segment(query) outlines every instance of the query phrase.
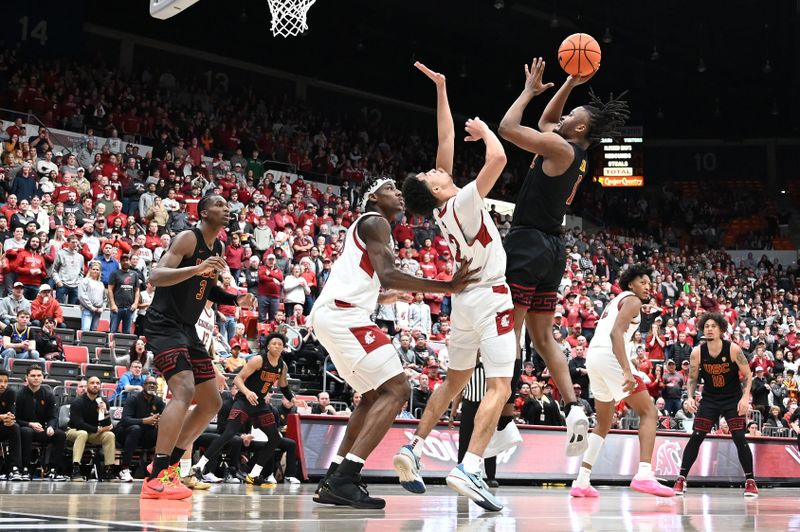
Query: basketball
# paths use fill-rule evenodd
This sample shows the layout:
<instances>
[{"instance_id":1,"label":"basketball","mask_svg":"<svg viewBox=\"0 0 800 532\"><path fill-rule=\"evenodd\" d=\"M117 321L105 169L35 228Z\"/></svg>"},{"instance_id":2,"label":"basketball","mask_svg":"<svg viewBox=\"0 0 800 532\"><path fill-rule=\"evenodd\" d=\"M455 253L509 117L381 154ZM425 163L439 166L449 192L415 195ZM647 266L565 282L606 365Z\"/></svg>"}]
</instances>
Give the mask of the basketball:
<instances>
[{"instance_id":1,"label":"basketball","mask_svg":"<svg viewBox=\"0 0 800 532\"><path fill-rule=\"evenodd\" d=\"M569 75L576 76L588 76L595 72L600 66L601 54L600 47L596 39L589 35L584 33L577 33L569 36L563 41L558 50L558 59L561 66Z\"/></svg>"}]
</instances>

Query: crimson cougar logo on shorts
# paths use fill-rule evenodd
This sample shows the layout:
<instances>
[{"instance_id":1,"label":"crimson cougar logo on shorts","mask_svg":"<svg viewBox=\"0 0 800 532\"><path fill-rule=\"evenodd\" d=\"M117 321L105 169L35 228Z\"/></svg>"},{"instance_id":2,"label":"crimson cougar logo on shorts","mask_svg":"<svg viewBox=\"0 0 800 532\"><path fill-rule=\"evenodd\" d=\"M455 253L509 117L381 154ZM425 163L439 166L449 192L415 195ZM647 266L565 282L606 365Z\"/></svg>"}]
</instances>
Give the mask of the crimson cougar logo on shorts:
<instances>
[{"instance_id":1,"label":"crimson cougar logo on shorts","mask_svg":"<svg viewBox=\"0 0 800 532\"><path fill-rule=\"evenodd\" d=\"M391 343L389 337L375 325L368 326L350 328L351 334L353 334L366 353L371 353L380 347Z\"/></svg>"},{"instance_id":2,"label":"crimson cougar logo on shorts","mask_svg":"<svg viewBox=\"0 0 800 532\"><path fill-rule=\"evenodd\" d=\"M502 335L514 329L514 324L513 309L509 309L502 312L497 313L496 318L496 324L498 335Z\"/></svg>"}]
</instances>

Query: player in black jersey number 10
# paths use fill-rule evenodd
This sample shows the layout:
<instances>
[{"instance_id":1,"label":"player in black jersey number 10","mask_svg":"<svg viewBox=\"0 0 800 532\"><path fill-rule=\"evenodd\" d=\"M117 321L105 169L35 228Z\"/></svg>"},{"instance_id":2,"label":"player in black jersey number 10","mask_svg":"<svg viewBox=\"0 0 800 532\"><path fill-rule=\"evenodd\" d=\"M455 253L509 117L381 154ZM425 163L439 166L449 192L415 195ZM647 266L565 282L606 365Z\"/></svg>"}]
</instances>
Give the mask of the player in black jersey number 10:
<instances>
[{"instance_id":1,"label":"player in black jersey number 10","mask_svg":"<svg viewBox=\"0 0 800 532\"><path fill-rule=\"evenodd\" d=\"M679 476L674 485L675 495L683 495L686 490L686 478L697 457L699 449L706 435L722 416L726 419L745 475L744 497L758 497L758 489L754 479L753 456L745 437L746 426L745 419L748 410L752 377L748 361L738 345L721 338L729 325L721 313L707 313L700 318L697 328L703 331L706 342L694 348L691 354L689 376L687 387L688 396L685 407L688 412L696 413L692 435L684 450ZM699 406L695 403L694 396L699 379L704 383L702 396Z\"/></svg>"}]
</instances>

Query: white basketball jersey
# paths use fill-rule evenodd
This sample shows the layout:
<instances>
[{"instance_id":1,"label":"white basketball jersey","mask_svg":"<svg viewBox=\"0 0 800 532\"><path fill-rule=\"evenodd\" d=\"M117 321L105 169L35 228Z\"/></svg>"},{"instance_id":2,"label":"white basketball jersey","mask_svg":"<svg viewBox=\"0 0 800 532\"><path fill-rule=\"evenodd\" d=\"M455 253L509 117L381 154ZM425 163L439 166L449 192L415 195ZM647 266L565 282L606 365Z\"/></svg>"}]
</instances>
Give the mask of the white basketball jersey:
<instances>
[{"instance_id":1,"label":"white basketball jersey","mask_svg":"<svg viewBox=\"0 0 800 532\"><path fill-rule=\"evenodd\" d=\"M336 301L357 307L370 314L375 310L380 289L380 282L371 262L364 243L358 236L357 228L362 220L370 216L381 216L377 213L369 212L362 215L351 224L346 234L343 250L339 258L333 263L330 276L317 300L314 306L328 305ZM391 239L385 244L393 249L394 243Z\"/></svg>"},{"instance_id":2,"label":"white basketball jersey","mask_svg":"<svg viewBox=\"0 0 800 532\"><path fill-rule=\"evenodd\" d=\"M207 350L210 350L213 339L213 331L215 322L213 308L204 307L196 324L196 331L199 338Z\"/></svg>"},{"instance_id":3,"label":"white basketball jersey","mask_svg":"<svg viewBox=\"0 0 800 532\"><path fill-rule=\"evenodd\" d=\"M590 344L588 354L601 350L605 352L612 352L611 333L616 322L623 300L627 297L636 297L634 293L630 291L624 291L609 302L596 326L595 332ZM634 334L638 329L641 322L641 317L637 316L628 326L624 334L626 358L630 353L633 346L632 338Z\"/></svg>"},{"instance_id":4,"label":"white basketball jersey","mask_svg":"<svg viewBox=\"0 0 800 532\"><path fill-rule=\"evenodd\" d=\"M448 244L457 267L465 260L471 260L470 269L481 268L479 281L467 290L480 286L490 286L505 282L506 256L502 243L502 239L477 190L474 180L460 190L457 195L451 198L440 208L434 209L435 220ZM477 227L475 234L471 234L469 227Z\"/></svg>"}]
</instances>

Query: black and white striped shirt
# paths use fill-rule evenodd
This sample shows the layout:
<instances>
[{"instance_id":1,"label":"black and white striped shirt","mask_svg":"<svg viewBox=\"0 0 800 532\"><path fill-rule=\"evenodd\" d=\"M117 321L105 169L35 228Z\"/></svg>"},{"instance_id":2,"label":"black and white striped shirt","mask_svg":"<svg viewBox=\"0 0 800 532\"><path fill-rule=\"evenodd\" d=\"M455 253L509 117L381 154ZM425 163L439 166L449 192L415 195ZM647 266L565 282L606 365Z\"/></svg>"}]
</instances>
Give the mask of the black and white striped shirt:
<instances>
[{"instance_id":1,"label":"black and white striped shirt","mask_svg":"<svg viewBox=\"0 0 800 532\"><path fill-rule=\"evenodd\" d=\"M463 392L463 400L475 402L480 402L485 394L486 390L486 380L484 366L480 363L478 363Z\"/></svg>"}]
</instances>

